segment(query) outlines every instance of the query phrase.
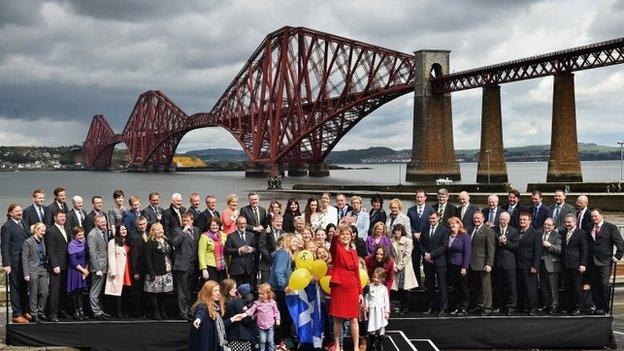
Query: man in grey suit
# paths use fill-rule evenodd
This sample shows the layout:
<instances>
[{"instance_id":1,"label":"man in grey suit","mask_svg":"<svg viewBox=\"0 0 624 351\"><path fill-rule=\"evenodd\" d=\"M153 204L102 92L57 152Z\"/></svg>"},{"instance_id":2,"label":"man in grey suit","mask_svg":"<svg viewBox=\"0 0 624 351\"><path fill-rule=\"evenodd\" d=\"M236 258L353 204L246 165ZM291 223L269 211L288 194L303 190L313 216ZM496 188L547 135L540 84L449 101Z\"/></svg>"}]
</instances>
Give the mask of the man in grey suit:
<instances>
[{"instance_id":1,"label":"man in grey suit","mask_svg":"<svg viewBox=\"0 0 624 351\"><path fill-rule=\"evenodd\" d=\"M544 230L542 234L542 243L543 247L542 251L539 274L540 286L544 302L544 306L540 310L553 314L558 312L559 300L558 302L559 273L561 270L560 256L561 252L561 235L555 229L554 219L548 218L544 223Z\"/></svg>"},{"instance_id":2,"label":"man in grey suit","mask_svg":"<svg viewBox=\"0 0 624 351\"><path fill-rule=\"evenodd\" d=\"M24 280L28 282L29 304L33 322L38 323L45 320L44 313L48 296L49 276L47 269L47 261L48 261L45 243L43 239L46 229L45 224L41 223L37 223L34 228L33 235L24 241L22 248L22 263Z\"/></svg>"},{"instance_id":3,"label":"man in grey suit","mask_svg":"<svg viewBox=\"0 0 624 351\"><path fill-rule=\"evenodd\" d=\"M482 212L475 212L473 216L474 229L471 234L472 248L472 254L470 266L472 279L472 284L477 292L476 307L472 312L479 312L483 315L487 315L491 314L492 304L492 296L491 273L494 264L495 252L495 234L491 228L484 224L484 216Z\"/></svg>"},{"instance_id":4,"label":"man in grey suit","mask_svg":"<svg viewBox=\"0 0 624 351\"><path fill-rule=\"evenodd\" d=\"M574 206L570 205L565 202L566 196L564 191L559 189L555 191L554 196L554 203L550 207L555 228L563 227L564 223L564 219L567 214L576 212Z\"/></svg>"},{"instance_id":5,"label":"man in grey suit","mask_svg":"<svg viewBox=\"0 0 624 351\"><path fill-rule=\"evenodd\" d=\"M199 229L193 226L194 216L192 212L186 212L182 214L182 228L176 229L172 238L171 242L174 248L174 257L172 270L175 278L177 294L177 300L180 313L179 317L184 320L192 320L191 309L192 300L191 299L191 291L196 285L197 280L198 254L197 244L200 236Z\"/></svg>"},{"instance_id":6,"label":"man in grey suit","mask_svg":"<svg viewBox=\"0 0 624 351\"><path fill-rule=\"evenodd\" d=\"M257 242L255 234L246 230L247 224L246 218L241 215L236 219L236 224L237 230L228 234L224 249L225 253L229 258L230 263L229 270L231 277L240 285L247 283L252 285L256 272L254 265L254 257L257 250Z\"/></svg>"},{"instance_id":7,"label":"man in grey suit","mask_svg":"<svg viewBox=\"0 0 624 351\"><path fill-rule=\"evenodd\" d=\"M496 244L494 279L498 310L501 312L506 312L508 316L514 314L517 308L517 290L516 267L516 254L518 250L519 233L516 228L510 226L511 217L508 212L502 212L499 217L499 225L493 228L497 239Z\"/></svg>"},{"instance_id":8,"label":"man in grey suit","mask_svg":"<svg viewBox=\"0 0 624 351\"><path fill-rule=\"evenodd\" d=\"M91 282L89 294L90 306L96 320L106 320L106 315L103 311L100 300L108 266L107 261L107 241L104 239L108 237L107 228L107 219L103 214L99 214L94 217L94 228L87 234L87 244L89 252L89 262L91 273Z\"/></svg>"}]
</instances>

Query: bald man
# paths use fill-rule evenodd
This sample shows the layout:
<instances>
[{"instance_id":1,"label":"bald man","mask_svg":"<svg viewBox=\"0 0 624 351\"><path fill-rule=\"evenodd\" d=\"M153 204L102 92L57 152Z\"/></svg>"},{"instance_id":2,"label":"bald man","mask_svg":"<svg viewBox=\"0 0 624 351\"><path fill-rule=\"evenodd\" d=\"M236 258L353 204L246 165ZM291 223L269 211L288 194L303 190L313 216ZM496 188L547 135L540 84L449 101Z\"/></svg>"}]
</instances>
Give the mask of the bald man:
<instances>
[{"instance_id":1,"label":"bald man","mask_svg":"<svg viewBox=\"0 0 624 351\"><path fill-rule=\"evenodd\" d=\"M591 216L591 210L588 206L589 201L587 196L582 195L577 198L576 205L576 210L577 208L576 214L578 226L580 228L586 232L589 233L593 227Z\"/></svg>"}]
</instances>

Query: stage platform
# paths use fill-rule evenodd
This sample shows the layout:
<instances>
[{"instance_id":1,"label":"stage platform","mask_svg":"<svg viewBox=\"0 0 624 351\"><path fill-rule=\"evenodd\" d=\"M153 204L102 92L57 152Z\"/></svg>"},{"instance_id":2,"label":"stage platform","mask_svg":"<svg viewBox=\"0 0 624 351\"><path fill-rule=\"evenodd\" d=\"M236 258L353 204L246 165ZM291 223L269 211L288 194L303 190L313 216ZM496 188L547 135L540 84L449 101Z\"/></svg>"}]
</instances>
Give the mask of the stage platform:
<instances>
[{"instance_id":1,"label":"stage platform","mask_svg":"<svg viewBox=\"0 0 624 351\"><path fill-rule=\"evenodd\" d=\"M398 350L435 350L436 346L441 349L464 349L485 348L508 349L600 349L610 346L612 341L611 316L505 316L427 317L417 312L400 317L392 317L388 327L387 350L392 350L391 343L395 343ZM101 350L186 350L190 323L182 321L156 321L144 320L123 320L70 322L34 324L7 324L7 344L18 346L68 346Z\"/></svg>"}]
</instances>

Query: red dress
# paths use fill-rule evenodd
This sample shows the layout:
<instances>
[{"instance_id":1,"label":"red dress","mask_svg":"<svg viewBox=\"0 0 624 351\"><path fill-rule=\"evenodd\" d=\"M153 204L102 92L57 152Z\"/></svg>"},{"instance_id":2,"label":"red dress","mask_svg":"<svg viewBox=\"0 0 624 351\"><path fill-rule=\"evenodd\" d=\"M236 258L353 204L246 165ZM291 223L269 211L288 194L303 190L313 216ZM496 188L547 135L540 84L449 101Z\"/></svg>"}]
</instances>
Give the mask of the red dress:
<instances>
[{"instance_id":1,"label":"red dress","mask_svg":"<svg viewBox=\"0 0 624 351\"><path fill-rule=\"evenodd\" d=\"M341 318L359 318L359 296L362 290L360 285L358 256L355 248L346 250L342 244L338 241L337 236L333 236L331 243L330 251L332 258L332 274L330 282L331 294L331 301L329 310L329 314L334 317Z\"/></svg>"}]
</instances>

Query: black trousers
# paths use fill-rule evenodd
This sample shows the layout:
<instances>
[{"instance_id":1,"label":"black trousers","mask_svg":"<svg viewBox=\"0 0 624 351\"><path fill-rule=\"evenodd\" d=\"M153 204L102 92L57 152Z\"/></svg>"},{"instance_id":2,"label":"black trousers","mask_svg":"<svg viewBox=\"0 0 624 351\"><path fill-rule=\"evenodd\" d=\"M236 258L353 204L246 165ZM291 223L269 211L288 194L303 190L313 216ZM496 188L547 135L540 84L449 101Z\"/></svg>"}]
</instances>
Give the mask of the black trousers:
<instances>
[{"instance_id":1,"label":"black trousers","mask_svg":"<svg viewBox=\"0 0 624 351\"><path fill-rule=\"evenodd\" d=\"M518 294L517 289L516 269L506 270L501 267L499 268L495 268L494 273L494 279L496 296L499 308L514 311L517 307Z\"/></svg>"},{"instance_id":2,"label":"black trousers","mask_svg":"<svg viewBox=\"0 0 624 351\"><path fill-rule=\"evenodd\" d=\"M220 283L225 279L227 278L226 270L225 269L218 271L215 267L211 266L207 266L208 275L208 279L206 280L202 278L202 280L201 287L206 281L211 280L215 281L219 283ZM203 277L201 272L199 272L199 275Z\"/></svg>"},{"instance_id":3,"label":"black trousers","mask_svg":"<svg viewBox=\"0 0 624 351\"><path fill-rule=\"evenodd\" d=\"M466 276L461 275L462 266L448 265L448 281L450 286L453 287L453 292L456 302L456 308L466 310L468 307L470 290L469 289L469 269L466 270Z\"/></svg>"},{"instance_id":4,"label":"black trousers","mask_svg":"<svg viewBox=\"0 0 624 351\"><path fill-rule=\"evenodd\" d=\"M55 272L50 272L49 306L50 312L50 317L58 317L59 308L67 314L71 309L71 304L66 292L66 284L67 270L61 270L59 274L53 273Z\"/></svg>"},{"instance_id":5,"label":"black trousers","mask_svg":"<svg viewBox=\"0 0 624 351\"><path fill-rule=\"evenodd\" d=\"M196 273L196 268L195 264L191 263L188 270L184 271L173 271L175 278L177 293L177 299L179 311L182 314L190 314L190 307L193 301L192 300L191 293L195 285Z\"/></svg>"},{"instance_id":6,"label":"black trousers","mask_svg":"<svg viewBox=\"0 0 624 351\"><path fill-rule=\"evenodd\" d=\"M290 337L294 338L291 332L293 323L286 302L285 295L284 291L280 290L275 290L275 298L278 309L280 313L281 322L279 326L276 326L274 336L275 344L278 345L286 339Z\"/></svg>"},{"instance_id":7,"label":"black trousers","mask_svg":"<svg viewBox=\"0 0 624 351\"><path fill-rule=\"evenodd\" d=\"M144 294L145 294L144 289L144 277L142 276L138 279L133 279L131 289L133 297L133 310L136 316L143 316L146 310L145 307L145 302L146 300Z\"/></svg>"},{"instance_id":8,"label":"black trousers","mask_svg":"<svg viewBox=\"0 0 624 351\"><path fill-rule=\"evenodd\" d=\"M592 298L596 309L606 311L610 309L610 292L609 280L612 270L612 263L610 260L607 266L597 266L593 264L589 264L590 281Z\"/></svg>"},{"instance_id":9,"label":"black trousers","mask_svg":"<svg viewBox=\"0 0 624 351\"><path fill-rule=\"evenodd\" d=\"M568 294L569 300L569 307L572 309L583 309L582 286L582 274L576 269L565 269L564 275L564 279L566 290Z\"/></svg>"},{"instance_id":10,"label":"black trousers","mask_svg":"<svg viewBox=\"0 0 624 351\"><path fill-rule=\"evenodd\" d=\"M541 260L540 271L539 277L540 287L545 308L546 307L550 307L554 308L559 306L558 292L559 286L559 273L548 273L545 266L544 260Z\"/></svg>"},{"instance_id":11,"label":"black trousers","mask_svg":"<svg viewBox=\"0 0 624 351\"><path fill-rule=\"evenodd\" d=\"M531 273L530 269L528 270L523 269L519 269L516 271L519 284L519 294L518 305L522 306L528 311L536 311L538 302L537 295L537 274Z\"/></svg>"},{"instance_id":12,"label":"black trousers","mask_svg":"<svg viewBox=\"0 0 624 351\"><path fill-rule=\"evenodd\" d=\"M425 285L431 309L437 309L448 310L448 293L446 273L446 267L437 267L434 263L424 262L425 278ZM438 291L436 292L436 285Z\"/></svg>"},{"instance_id":13,"label":"black trousers","mask_svg":"<svg viewBox=\"0 0 624 351\"><path fill-rule=\"evenodd\" d=\"M11 265L12 270L9 276L11 308L12 308L12 316L17 317L21 315L29 312L28 286L24 279L21 264L17 265Z\"/></svg>"},{"instance_id":14,"label":"black trousers","mask_svg":"<svg viewBox=\"0 0 624 351\"><path fill-rule=\"evenodd\" d=\"M255 277L254 275L246 274L242 274L238 275L231 275L231 278L235 280L237 284L237 286L239 286L243 284L250 284L252 291L255 290L254 281L255 281Z\"/></svg>"}]
</instances>

